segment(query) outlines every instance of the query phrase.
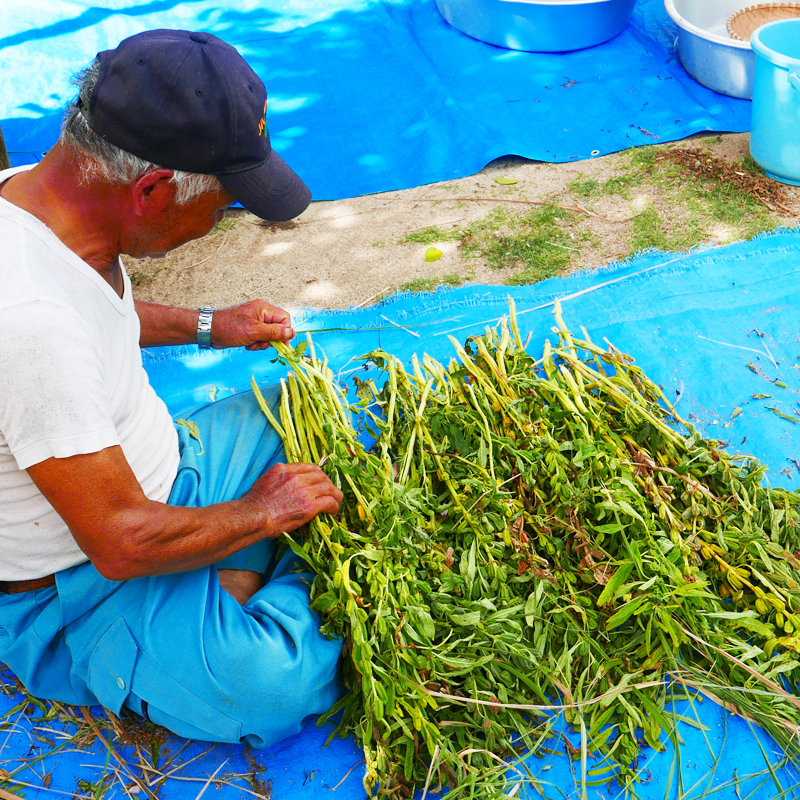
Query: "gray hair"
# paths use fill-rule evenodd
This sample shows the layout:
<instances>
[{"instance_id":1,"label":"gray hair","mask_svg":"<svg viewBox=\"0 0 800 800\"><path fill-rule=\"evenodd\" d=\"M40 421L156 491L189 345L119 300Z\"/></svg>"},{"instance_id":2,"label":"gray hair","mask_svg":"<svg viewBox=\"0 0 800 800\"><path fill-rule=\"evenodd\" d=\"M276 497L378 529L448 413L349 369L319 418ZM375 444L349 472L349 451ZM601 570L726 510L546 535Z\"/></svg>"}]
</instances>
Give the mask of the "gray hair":
<instances>
[{"instance_id":1,"label":"gray hair","mask_svg":"<svg viewBox=\"0 0 800 800\"><path fill-rule=\"evenodd\" d=\"M86 183L98 179L117 184L130 185L147 173L162 167L132 154L117 147L92 131L79 105L79 100L85 109L89 107L89 98L97 82L99 71L99 58L95 60L91 65L80 72L71 81L78 89L78 96L67 106L61 130L60 143L79 157L81 162L82 178ZM222 190L223 186L216 176L174 170L171 180L176 186L175 200L177 204L185 204L209 192Z\"/></svg>"}]
</instances>

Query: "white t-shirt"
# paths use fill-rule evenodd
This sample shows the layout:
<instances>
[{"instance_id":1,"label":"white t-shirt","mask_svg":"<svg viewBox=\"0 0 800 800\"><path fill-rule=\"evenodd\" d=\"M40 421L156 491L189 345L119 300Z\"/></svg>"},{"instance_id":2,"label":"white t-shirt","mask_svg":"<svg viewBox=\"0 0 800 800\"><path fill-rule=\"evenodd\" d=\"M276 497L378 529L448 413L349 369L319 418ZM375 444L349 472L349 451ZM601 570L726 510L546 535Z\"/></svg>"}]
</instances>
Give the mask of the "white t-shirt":
<instances>
[{"instance_id":1,"label":"white t-shirt","mask_svg":"<svg viewBox=\"0 0 800 800\"><path fill-rule=\"evenodd\" d=\"M88 560L59 516L29 478L26 468L52 457L63 458L119 445L148 498L166 502L177 472L179 458L177 434L164 402L154 393L142 364L139 342L140 327L128 276L124 274L124 291L122 299L97 272L62 243L41 221L0 197L0 580L24 580L44 576ZM21 170L17 168L0 172L0 184Z\"/></svg>"}]
</instances>

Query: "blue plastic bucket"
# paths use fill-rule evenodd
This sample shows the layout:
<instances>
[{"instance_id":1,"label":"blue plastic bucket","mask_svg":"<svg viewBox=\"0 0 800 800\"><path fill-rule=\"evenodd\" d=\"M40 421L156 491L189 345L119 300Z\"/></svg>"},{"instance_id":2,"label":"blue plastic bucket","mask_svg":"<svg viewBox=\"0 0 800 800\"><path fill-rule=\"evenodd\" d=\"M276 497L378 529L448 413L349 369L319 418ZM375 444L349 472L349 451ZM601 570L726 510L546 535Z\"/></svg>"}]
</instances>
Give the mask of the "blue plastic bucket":
<instances>
[{"instance_id":1,"label":"blue plastic bucket","mask_svg":"<svg viewBox=\"0 0 800 800\"><path fill-rule=\"evenodd\" d=\"M751 36L751 45L756 54L750 146L751 155L770 177L785 183L800 185L800 19L788 19L770 23L756 30Z\"/></svg>"}]
</instances>

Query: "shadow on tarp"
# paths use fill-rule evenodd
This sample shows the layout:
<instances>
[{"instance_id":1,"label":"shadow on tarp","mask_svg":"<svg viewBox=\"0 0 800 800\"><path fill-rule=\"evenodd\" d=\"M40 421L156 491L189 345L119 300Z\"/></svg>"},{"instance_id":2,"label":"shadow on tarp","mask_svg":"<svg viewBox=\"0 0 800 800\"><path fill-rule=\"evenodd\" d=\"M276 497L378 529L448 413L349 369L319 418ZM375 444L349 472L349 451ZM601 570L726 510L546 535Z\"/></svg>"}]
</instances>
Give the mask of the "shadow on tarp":
<instances>
[{"instance_id":1,"label":"shadow on tarp","mask_svg":"<svg viewBox=\"0 0 800 800\"><path fill-rule=\"evenodd\" d=\"M551 162L575 161L639 145L670 141L704 130L748 131L751 103L714 93L689 78L672 51L676 31L660 0L638 0L630 25L612 41L584 50L560 54L515 52L473 40L446 23L432 0L334 0L324 3L243 0L235 6L215 0L155 0L139 3L122 0L58 2L6 0L1 16L8 20L0 62L7 83L15 88L0 98L0 120L14 165L32 162L56 140L61 109L73 95L68 77L92 59L97 51L113 47L128 35L154 27L205 29L234 43L264 80L270 95L269 127L274 147L310 185L315 199L333 199L409 187L472 175L496 158L510 154Z\"/></svg>"},{"instance_id":2,"label":"shadow on tarp","mask_svg":"<svg viewBox=\"0 0 800 800\"><path fill-rule=\"evenodd\" d=\"M111 6L89 5L86 10L73 17L64 17L38 27L27 27L14 33L0 36L0 49L7 48L37 40L47 40L82 31L102 23L111 16L120 13L121 8ZM202 2L204 0L151 0L153 1L125 7L123 13L132 16L142 16L161 13L168 13L181 3Z\"/></svg>"}]
</instances>

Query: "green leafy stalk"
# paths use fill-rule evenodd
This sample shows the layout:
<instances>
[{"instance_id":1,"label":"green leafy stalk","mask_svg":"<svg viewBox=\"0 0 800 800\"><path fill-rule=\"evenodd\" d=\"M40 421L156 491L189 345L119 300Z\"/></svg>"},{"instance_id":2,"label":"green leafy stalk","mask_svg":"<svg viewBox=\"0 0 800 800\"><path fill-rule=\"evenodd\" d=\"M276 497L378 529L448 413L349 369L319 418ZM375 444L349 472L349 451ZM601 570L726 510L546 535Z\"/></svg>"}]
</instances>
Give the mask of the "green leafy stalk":
<instances>
[{"instance_id":1,"label":"green leafy stalk","mask_svg":"<svg viewBox=\"0 0 800 800\"><path fill-rule=\"evenodd\" d=\"M798 550L799 495L765 486L763 468L751 457L731 455L678 418L661 391L626 355L567 332L557 306L558 339L537 360L525 351L512 304L508 321L456 348L458 359L445 366L426 356L408 371L398 359L379 350L364 357L386 374L384 385L358 381L359 404L351 407L329 368L312 349L277 346L289 369L279 421L261 404L285 442L288 457L318 460L345 496L339 516L317 516L304 539L290 539L290 546L316 571L311 605L323 615L322 632L345 637L344 681L349 693L325 717L343 711L338 731L356 733L366 757L365 791L389 797L411 797L416 787L449 788L451 798L500 798L510 785L538 786L524 759L554 747L553 715L560 710L580 737L580 746L566 751L579 761L583 785L592 772L589 754L600 760L605 776L630 787L638 780L642 741L660 751L664 734L677 742L667 705L675 693L704 693L764 727L796 762L800 706L791 693L800 678L800 561ZM360 418L378 437L368 450L360 440L353 419Z\"/></svg>"}]
</instances>

